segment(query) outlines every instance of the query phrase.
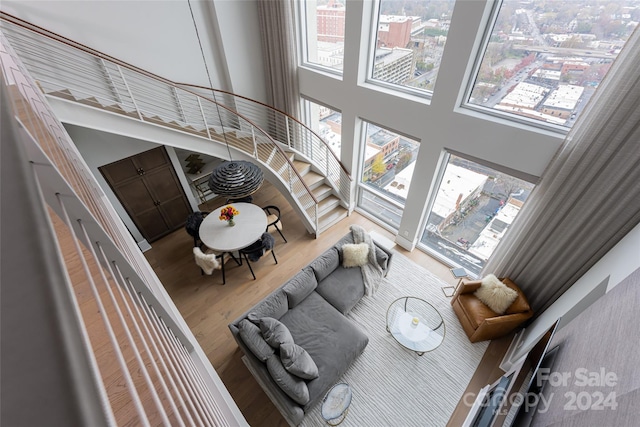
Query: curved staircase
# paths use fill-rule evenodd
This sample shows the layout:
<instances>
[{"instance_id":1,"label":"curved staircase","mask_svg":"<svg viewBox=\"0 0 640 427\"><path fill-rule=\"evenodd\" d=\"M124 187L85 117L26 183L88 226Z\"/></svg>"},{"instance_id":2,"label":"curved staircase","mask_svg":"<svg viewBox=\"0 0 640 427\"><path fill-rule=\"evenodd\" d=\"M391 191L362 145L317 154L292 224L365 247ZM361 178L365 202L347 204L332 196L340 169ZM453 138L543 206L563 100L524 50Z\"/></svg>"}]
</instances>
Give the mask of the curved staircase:
<instances>
[{"instance_id":1,"label":"curved staircase","mask_svg":"<svg viewBox=\"0 0 640 427\"><path fill-rule=\"evenodd\" d=\"M348 215L351 178L335 154L321 138L305 125L284 113L269 106L228 92L203 88L194 88L165 79L2 12L2 33L17 53L43 92L48 96L52 106L63 122L66 114L78 121L77 117L88 116L102 123L94 127L104 129L104 123L110 123L110 132L119 133L120 129L137 127L138 137L145 140L145 133L157 132L151 126L175 133L169 138L155 138L164 144L224 158L230 153L233 159L253 161L260 164L266 177L290 202L310 233L317 235ZM136 123L145 123L145 128L139 127ZM90 120L82 125L91 127ZM202 95L203 89L212 95Z\"/></svg>"}]
</instances>

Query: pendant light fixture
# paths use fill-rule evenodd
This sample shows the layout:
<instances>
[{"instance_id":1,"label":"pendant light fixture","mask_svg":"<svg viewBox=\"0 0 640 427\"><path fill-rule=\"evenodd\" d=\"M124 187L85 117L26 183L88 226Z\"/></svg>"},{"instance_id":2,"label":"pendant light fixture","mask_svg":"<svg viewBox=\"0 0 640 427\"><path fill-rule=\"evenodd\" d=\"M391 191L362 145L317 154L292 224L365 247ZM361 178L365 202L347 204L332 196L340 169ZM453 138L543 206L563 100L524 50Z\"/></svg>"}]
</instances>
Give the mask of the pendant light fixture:
<instances>
[{"instance_id":1,"label":"pendant light fixture","mask_svg":"<svg viewBox=\"0 0 640 427\"><path fill-rule=\"evenodd\" d=\"M262 170L254 164L248 161L240 160L233 160L223 123L219 105L216 98L201 41L198 31L190 0L188 2L204 64L206 73L214 100L221 128L222 135L229 155L229 160L223 162L213 170L208 181L209 187L214 194L224 196L230 199L239 199L250 195L256 192L260 187L265 179Z\"/></svg>"}]
</instances>

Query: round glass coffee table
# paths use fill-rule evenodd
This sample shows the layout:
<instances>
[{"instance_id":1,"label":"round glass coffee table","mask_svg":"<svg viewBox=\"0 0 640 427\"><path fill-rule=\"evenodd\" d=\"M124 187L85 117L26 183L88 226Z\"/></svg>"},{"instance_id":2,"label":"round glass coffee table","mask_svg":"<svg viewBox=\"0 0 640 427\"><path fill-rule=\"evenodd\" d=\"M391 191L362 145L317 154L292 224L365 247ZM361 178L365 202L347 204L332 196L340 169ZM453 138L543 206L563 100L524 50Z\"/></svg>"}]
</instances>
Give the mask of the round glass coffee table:
<instances>
[{"instance_id":1,"label":"round glass coffee table","mask_svg":"<svg viewBox=\"0 0 640 427\"><path fill-rule=\"evenodd\" d=\"M406 296L408 297L402 297L392 302L388 309L386 318L387 326L387 331L391 333L398 343L410 350L415 351L420 357L426 352L434 350L444 341L445 333L445 326L444 321L438 310L429 303L419 298Z\"/></svg>"},{"instance_id":2,"label":"round glass coffee table","mask_svg":"<svg viewBox=\"0 0 640 427\"><path fill-rule=\"evenodd\" d=\"M346 383L338 383L329 390L323 399L321 409L321 414L326 423L332 426L337 426L345 419L352 399L352 391L350 386Z\"/></svg>"}]
</instances>

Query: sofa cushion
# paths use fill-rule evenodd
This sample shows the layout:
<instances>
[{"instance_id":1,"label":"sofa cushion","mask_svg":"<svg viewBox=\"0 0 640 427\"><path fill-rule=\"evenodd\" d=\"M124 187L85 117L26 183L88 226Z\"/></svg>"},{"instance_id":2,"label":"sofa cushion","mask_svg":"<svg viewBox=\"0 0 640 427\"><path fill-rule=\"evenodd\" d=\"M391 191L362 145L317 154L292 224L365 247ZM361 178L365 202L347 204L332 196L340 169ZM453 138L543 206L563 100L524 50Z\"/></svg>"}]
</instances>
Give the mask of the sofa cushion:
<instances>
[{"instance_id":1,"label":"sofa cushion","mask_svg":"<svg viewBox=\"0 0 640 427\"><path fill-rule=\"evenodd\" d=\"M364 243L360 243L358 244L346 244L342 246L342 266L346 268L360 267L368 263L369 244Z\"/></svg>"},{"instance_id":2,"label":"sofa cushion","mask_svg":"<svg viewBox=\"0 0 640 427\"><path fill-rule=\"evenodd\" d=\"M313 271L311 268L305 268L292 278L283 286L283 290L287 297L288 301L288 307L292 308L299 304L303 300L312 292L314 291L317 285L317 281Z\"/></svg>"},{"instance_id":3,"label":"sofa cushion","mask_svg":"<svg viewBox=\"0 0 640 427\"><path fill-rule=\"evenodd\" d=\"M318 370L317 366L309 354L303 348L296 344L285 343L280 345L280 357L285 369L294 375L304 379L313 379L318 377Z\"/></svg>"},{"instance_id":4,"label":"sofa cushion","mask_svg":"<svg viewBox=\"0 0 640 427\"><path fill-rule=\"evenodd\" d=\"M501 315L505 313L505 312L518 296L518 293L514 290L508 287L492 274L491 274L482 279L481 286L475 291L474 295L495 312Z\"/></svg>"},{"instance_id":5,"label":"sofa cushion","mask_svg":"<svg viewBox=\"0 0 640 427\"><path fill-rule=\"evenodd\" d=\"M362 353L368 342L368 338L364 332L350 320L343 316L330 304L316 292L312 292L306 299L293 309L288 311L280 320L288 327L296 343L306 350L318 367L319 377L307 382L309 393L309 403L305 405L305 410L321 400L326 392L340 377L357 357Z\"/></svg>"},{"instance_id":6,"label":"sofa cushion","mask_svg":"<svg viewBox=\"0 0 640 427\"><path fill-rule=\"evenodd\" d=\"M514 314L528 312L531 308L524 294L521 289L514 284L510 279L504 277L503 282L504 284L518 293L518 296L514 302L509 307L504 314Z\"/></svg>"},{"instance_id":7,"label":"sofa cushion","mask_svg":"<svg viewBox=\"0 0 640 427\"><path fill-rule=\"evenodd\" d=\"M278 386L292 399L299 404L304 405L309 402L309 391L307 385L304 380L288 372L284 367L279 357L275 354L267 359L266 364L271 377Z\"/></svg>"},{"instance_id":8,"label":"sofa cushion","mask_svg":"<svg viewBox=\"0 0 640 427\"><path fill-rule=\"evenodd\" d=\"M314 260L310 265L316 277L318 284L326 277L330 274L338 267L340 263L340 259L337 247L331 247L321 255Z\"/></svg>"},{"instance_id":9,"label":"sofa cushion","mask_svg":"<svg viewBox=\"0 0 640 427\"><path fill-rule=\"evenodd\" d=\"M364 295L365 289L361 269L349 268L344 268L340 265L334 271L318 284L316 291L340 312L346 315Z\"/></svg>"},{"instance_id":10,"label":"sofa cushion","mask_svg":"<svg viewBox=\"0 0 640 427\"><path fill-rule=\"evenodd\" d=\"M287 296L281 288L269 295L259 303L248 313L247 318L254 323L258 325L261 318L266 317L270 317L278 319L288 310L288 301Z\"/></svg>"},{"instance_id":11,"label":"sofa cushion","mask_svg":"<svg viewBox=\"0 0 640 427\"><path fill-rule=\"evenodd\" d=\"M274 349L267 343L261 333L260 328L247 319L243 319L238 325L239 334L245 344L258 359L264 362L274 353Z\"/></svg>"},{"instance_id":12,"label":"sofa cushion","mask_svg":"<svg viewBox=\"0 0 640 427\"><path fill-rule=\"evenodd\" d=\"M289 343L293 345L294 341L288 328L282 322L270 317L265 317L260 319L259 324L262 335L267 343L273 348L278 349L282 344Z\"/></svg>"},{"instance_id":13,"label":"sofa cushion","mask_svg":"<svg viewBox=\"0 0 640 427\"><path fill-rule=\"evenodd\" d=\"M470 325L472 325L473 329L477 329L482 323L486 319L492 318L498 315L485 304L472 294L460 294L457 301L458 301L464 312L465 316L468 320Z\"/></svg>"}]
</instances>

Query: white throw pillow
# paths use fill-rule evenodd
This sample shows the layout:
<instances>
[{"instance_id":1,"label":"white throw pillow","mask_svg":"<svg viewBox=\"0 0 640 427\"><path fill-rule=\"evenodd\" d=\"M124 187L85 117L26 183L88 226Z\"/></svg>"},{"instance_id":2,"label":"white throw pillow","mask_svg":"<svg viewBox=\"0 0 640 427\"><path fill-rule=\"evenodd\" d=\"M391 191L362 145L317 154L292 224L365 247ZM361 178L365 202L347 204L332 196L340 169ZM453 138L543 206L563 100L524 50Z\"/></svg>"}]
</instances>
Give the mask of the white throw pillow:
<instances>
[{"instance_id":1,"label":"white throw pillow","mask_svg":"<svg viewBox=\"0 0 640 427\"><path fill-rule=\"evenodd\" d=\"M482 279L480 287L475 291L474 295L492 310L498 314L503 314L516 299L518 297L518 293L504 284L495 275L491 274Z\"/></svg>"},{"instance_id":2,"label":"white throw pillow","mask_svg":"<svg viewBox=\"0 0 640 427\"><path fill-rule=\"evenodd\" d=\"M368 263L368 256L369 248L368 244L364 243L358 244L343 244L342 249L343 260L342 264L344 268L358 267L362 266Z\"/></svg>"}]
</instances>

